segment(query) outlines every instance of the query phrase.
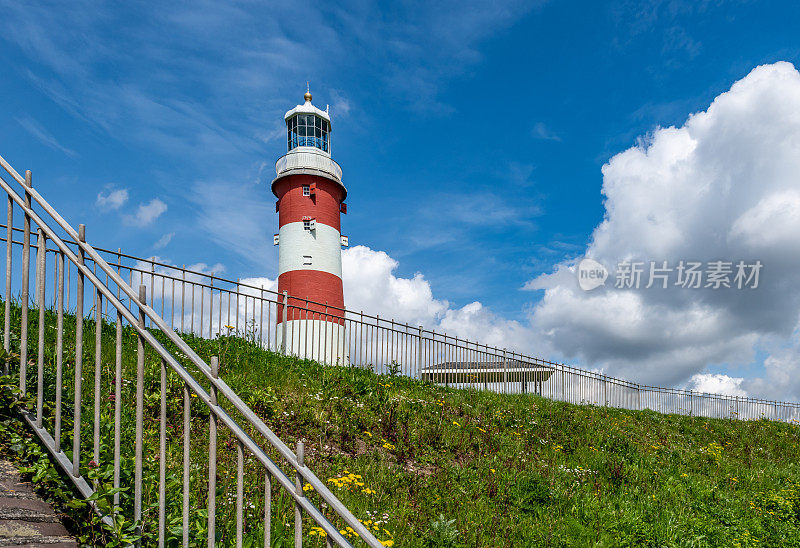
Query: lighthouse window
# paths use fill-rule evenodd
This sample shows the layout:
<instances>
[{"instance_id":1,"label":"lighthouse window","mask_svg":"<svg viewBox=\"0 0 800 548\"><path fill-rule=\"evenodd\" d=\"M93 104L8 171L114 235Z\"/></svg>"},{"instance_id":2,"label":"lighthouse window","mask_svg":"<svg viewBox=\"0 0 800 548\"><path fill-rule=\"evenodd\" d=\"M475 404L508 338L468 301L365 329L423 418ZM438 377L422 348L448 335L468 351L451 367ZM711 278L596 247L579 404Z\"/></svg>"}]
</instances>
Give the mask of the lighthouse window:
<instances>
[{"instance_id":1,"label":"lighthouse window","mask_svg":"<svg viewBox=\"0 0 800 548\"><path fill-rule=\"evenodd\" d=\"M311 220L303 220L303 226L304 230L310 230L311 228Z\"/></svg>"},{"instance_id":2,"label":"lighthouse window","mask_svg":"<svg viewBox=\"0 0 800 548\"><path fill-rule=\"evenodd\" d=\"M304 185L303 184L302 189L303 196L310 196L310 186L308 185Z\"/></svg>"},{"instance_id":3,"label":"lighthouse window","mask_svg":"<svg viewBox=\"0 0 800 548\"><path fill-rule=\"evenodd\" d=\"M325 151L329 151L329 142L328 135L330 131L329 123L321 117L311 114L300 114L293 117L287 121L287 140L288 150L301 146L315 147Z\"/></svg>"}]
</instances>

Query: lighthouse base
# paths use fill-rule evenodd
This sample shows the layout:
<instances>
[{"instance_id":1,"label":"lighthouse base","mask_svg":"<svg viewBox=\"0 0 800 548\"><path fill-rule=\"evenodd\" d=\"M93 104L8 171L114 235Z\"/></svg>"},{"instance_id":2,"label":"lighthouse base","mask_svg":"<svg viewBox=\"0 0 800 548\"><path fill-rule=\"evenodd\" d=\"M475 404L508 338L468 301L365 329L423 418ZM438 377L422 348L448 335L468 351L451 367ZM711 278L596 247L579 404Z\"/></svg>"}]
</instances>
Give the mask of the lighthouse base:
<instances>
[{"instance_id":1,"label":"lighthouse base","mask_svg":"<svg viewBox=\"0 0 800 548\"><path fill-rule=\"evenodd\" d=\"M313 360L330 365L349 365L349 351L345 327L337 323L323 320L307 319L282 321L277 327L277 347L285 354Z\"/></svg>"}]
</instances>

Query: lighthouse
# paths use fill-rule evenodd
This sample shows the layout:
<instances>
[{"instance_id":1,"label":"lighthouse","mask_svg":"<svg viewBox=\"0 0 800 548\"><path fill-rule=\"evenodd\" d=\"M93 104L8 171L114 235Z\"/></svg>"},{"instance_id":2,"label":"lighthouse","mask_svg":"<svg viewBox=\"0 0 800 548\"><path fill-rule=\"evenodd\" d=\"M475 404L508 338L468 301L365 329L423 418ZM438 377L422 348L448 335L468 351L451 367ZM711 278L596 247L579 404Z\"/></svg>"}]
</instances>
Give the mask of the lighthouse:
<instances>
[{"instance_id":1,"label":"lighthouse","mask_svg":"<svg viewBox=\"0 0 800 548\"><path fill-rule=\"evenodd\" d=\"M304 103L286 112L287 140L287 153L276 161L276 177L270 186L277 199L276 210L279 215L279 230L274 239L279 251L278 289L281 294L277 320L277 336L279 347L286 353L327 363L343 365L349 362L343 312L344 302L342 279L341 248L347 245L347 238L341 235L340 214L346 212L346 189L342 182L342 169L331 157L331 121L327 107L324 111L312 105L312 95L308 90L304 96Z\"/></svg>"}]
</instances>

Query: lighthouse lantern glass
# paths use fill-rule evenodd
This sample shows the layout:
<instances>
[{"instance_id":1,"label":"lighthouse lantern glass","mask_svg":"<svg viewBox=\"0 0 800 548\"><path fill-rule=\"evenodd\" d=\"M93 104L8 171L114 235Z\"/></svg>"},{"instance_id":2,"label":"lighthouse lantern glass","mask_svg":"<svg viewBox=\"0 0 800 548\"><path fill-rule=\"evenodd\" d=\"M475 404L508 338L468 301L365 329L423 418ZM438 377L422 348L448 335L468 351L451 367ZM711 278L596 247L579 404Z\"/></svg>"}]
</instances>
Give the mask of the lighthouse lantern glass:
<instances>
[{"instance_id":1,"label":"lighthouse lantern glass","mask_svg":"<svg viewBox=\"0 0 800 548\"><path fill-rule=\"evenodd\" d=\"M313 147L329 152L329 133L330 129L328 121L313 114L298 114L287 120L287 137L288 151L300 146Z\"/></svg>"}]
</instances>

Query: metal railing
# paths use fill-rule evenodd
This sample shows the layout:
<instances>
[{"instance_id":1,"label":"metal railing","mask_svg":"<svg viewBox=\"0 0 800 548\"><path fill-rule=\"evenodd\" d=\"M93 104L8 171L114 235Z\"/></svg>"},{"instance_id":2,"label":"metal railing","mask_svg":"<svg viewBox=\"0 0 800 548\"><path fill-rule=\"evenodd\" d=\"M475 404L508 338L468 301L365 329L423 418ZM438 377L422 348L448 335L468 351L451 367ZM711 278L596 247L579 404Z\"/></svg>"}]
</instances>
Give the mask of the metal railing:
<instances>
[{"instance_id":1,"label":"metal railing","mask_svg":"<svg viewBox=\"0 0 800 548\"><path fill-rule=\"evenodd\" d=\"M295 170L302 170L307 169L316 170L325 173L334 177L337 181L341 182L342 176L342 170L338 163L333 160L330 155L312 147L303 147L294 149L278 159L275 166L276 174L280 175Z\"/></svg>"},{"instance_id":2,"label":"metal railing","mask_svg":"<svg viewBox=\"0 0 800 548\"><path fill-rule=\"evenodd\" d=\"M169 320L157 312L152 279L150 285L151 303L147 303L148 288L143 278L124 280L122 265L110 265L99 251L86 242L84 225L74 230L33 187L30 170L23 178L0 156L0 163L7 174L0 175L0 184L8 197L8 217L6 225L6 282L4 300L4 373L18 375L21 398L35 391L35 407L24 411L24 418L84 497L92 496L99 480L87 481L87 472L113 467L113 514L125 514L143 540L163 547L170 532L168 525L178 521L182 545L188 547L195 516L204 516L208 546L214 546L222 537L216 526L218 514L225 511L236 529L221 533L240 547L246 533L258 533L265 546L272 546L274 492L294 507L294 545L303 544L304 516L325 533L326 545L351 546L332 520L351 529L369 547L383 546L304 463L304 444L299 440L294 451L284 444L221 378L219 360L213 356L207 364L174 329L174 309ZM217 505L218 460L236 447L235 504ZM263 529L245 523L244 506L245 486L249 504L262 494ZM173 480L182 487L178 517L169 512L167 483ZM207 443L207 463L192 462L192 448ZM132 379L122 367L132 352L136 357L136 374ZM138 344L129 353L123 344L123 331L134 333ZM29 355L30 325L37 326L37 351ZM208 429L199 432L193 414L208 415ZM326 509L323 513L304 491L307 484ZM23 227L18 231L12 226L16 209L22 211ZM167 441L167 427L182 435L178 443ZM19 280L18 305L11 306L15 280ZM264 483L255 493L248 475ZM94 302L87 318L85 304L87 293ZM86 421L81 412L91 407L93 417ZM32 307L29 293L31 281L36 289ZM84 336L94 329L94 347ZM113 367L104 363L104 356L113 355ZM12 370L14 354L19 356L18 369ZM132 479L124 464L133 461ZM207 472L202 480L195 471L199 468ZM93 364L83 364L87 356L94 359ZM48 306L48 283L53 284ZM207 514L196 514L201 504ZM31 272L31 251L36 259ZM74 317L74 326L64 319ZM112 351L109 338L116 340ZM21 242L13 238L20 231ZM20 184L21 195L13 187Z\"/></svg>"},{"instance_id":3,"label":"metal railing","mask_svg":"<svg viewBox=\"0 0 800 548\"><path fill-rule=\"evenodd\" d=\"M142 284L150 288L154 306L173 330L207 338L231 332L250 338L268 349L324 362L368 368L378 373L396 373L459 388L474 388L505 393L534 393L550 399L577 404L587 404L715 418L768 419L790 422L800 422L800 404L796 403L659 387L637 383L457 337L426 328L284 294L246 280L235 280L158 261L154 257L142 258L116 251L97 249L134 286ZM288 329L293 320L307 320L307 329ZM343 336L330 336L339 325L345 330Z\"/></svg>"}]
</instances>

